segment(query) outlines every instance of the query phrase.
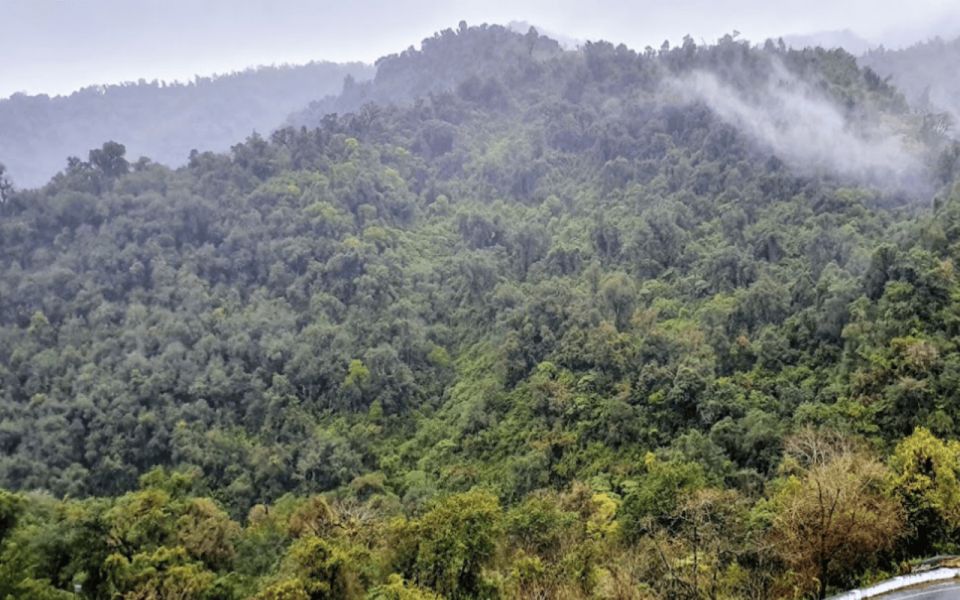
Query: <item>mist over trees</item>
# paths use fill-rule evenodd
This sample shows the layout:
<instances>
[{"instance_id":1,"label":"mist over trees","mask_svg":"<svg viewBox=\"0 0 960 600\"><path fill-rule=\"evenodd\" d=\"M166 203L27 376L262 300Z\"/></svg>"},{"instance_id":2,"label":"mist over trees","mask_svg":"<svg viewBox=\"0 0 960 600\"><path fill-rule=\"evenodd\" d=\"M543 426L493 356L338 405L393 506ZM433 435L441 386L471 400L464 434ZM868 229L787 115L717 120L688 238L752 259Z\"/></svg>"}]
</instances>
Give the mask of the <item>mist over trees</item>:
<instances>
[{"instance_id":1,"label":"mist over trees","mask_svg":"<svg viewBox=\"0 0 960 600\"><path fill-rule=\"evenodd\" d=\"M374 75L372 67L361 64L341 64L316 62L297 66L262 67L216 77L198 77L189 83L134 82L125 84L87 87L67 96L56 96L16 94L0 101L0 161L8 167L9 175L20 187L39 186L65 167L67 156L82 156L91 148L111 139L124 143L132 159L142 156L169 166L184 165L191 150L222 151L256 131L265 134L280 126L288 115L320 97L340 92L345 77L362 81Z\"/></svg>"},{"instance_id":2,"label":"mist over trees","mask_svg":"<svg viewBox=\"0 0 960 600\"><path fill-rule=\"evenodd\" d=\"M929 127L948 129L955 135L960 118L960 83L956 77L958 61L960 61L960 38L947 40L938 37L900 50L876 49L865 53L859 60L861 64L869 67L897 86L917 109L933 115Z\"/></svg>"},{"instance_id":3,"label":"mist over trees","mask_svg":"<svg viewBox=\"0 0 960 600\"><path fill-rule=\"evenodd\" d=\"M427 599L462 598L760 599L817 597L899 573L924 556L957 551L960 532L959 353L960 151L946 130L928 127L931 115L911 107L899 89L843 51L750 45L733 37L637 50L596 41L569 52L536 32L461 25L378 62L377 75L290 117L290 126L234 144L226 152L197 152L179 169L136 158L120 140L100 140L39 189L5 187L0 205L0 487L0 597L65 598L76 584L91 598ZM916 163L919 186L869 175L887 168L891 150Z\"/></svg>"},{"instance_id":4,"label":"mist over trees","mask_svg":"<svg viewBox=\"0 0 960 600\"><path fill-rule=\"evenodd\" d=\"M457 30L447 29L423 40L419 50L411 46L403 52L382 57L376 61L376 76L368 82L348 82L341 94L320 99L289 116L288 123L292 127L315 126L327 114L359 111L367 103L396 105L409 104L434 93L449 92L466 83L478 86L474 93L496 96L499 90L484 87L485 82L492 86L499 80L494 77L506 69L520 68L526 64L560 56L564 51L557 41L541 35L523 35L501 26L469 27L462 21Z\"/></svg>"}]
</instances>

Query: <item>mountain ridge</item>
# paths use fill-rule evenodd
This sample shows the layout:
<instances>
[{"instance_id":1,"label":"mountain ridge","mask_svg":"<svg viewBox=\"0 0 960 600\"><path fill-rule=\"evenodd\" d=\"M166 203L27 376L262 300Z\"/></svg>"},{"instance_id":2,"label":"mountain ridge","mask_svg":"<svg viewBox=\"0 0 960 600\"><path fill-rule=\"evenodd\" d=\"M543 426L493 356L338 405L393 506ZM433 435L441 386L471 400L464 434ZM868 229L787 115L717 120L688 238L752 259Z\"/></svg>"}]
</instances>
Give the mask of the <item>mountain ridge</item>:
<instances>
[{"instance_id":1,"label":"mountain ridge","mask_svg":"<svg viewBox=\"0 0 960 600\"><path fill-rule=\"evenodd\" d=\"M64 167L68 156L80 154L111 139L125 143L133 155L145 156L170 166L184 165L192 149L224 151L256 130L266 134L281 124L287 115L317 97L339 90L345 77L362 78L372 76L371 68L360 63L344 64L316 62L304 65L254 68L219 76L199 77L188 83L132 82L121 84L88 86L69 95L56 96L16 94L0 101L0 163L4 163L15 182L26 187L42 184Z\"/></svg>"}]
</instances>

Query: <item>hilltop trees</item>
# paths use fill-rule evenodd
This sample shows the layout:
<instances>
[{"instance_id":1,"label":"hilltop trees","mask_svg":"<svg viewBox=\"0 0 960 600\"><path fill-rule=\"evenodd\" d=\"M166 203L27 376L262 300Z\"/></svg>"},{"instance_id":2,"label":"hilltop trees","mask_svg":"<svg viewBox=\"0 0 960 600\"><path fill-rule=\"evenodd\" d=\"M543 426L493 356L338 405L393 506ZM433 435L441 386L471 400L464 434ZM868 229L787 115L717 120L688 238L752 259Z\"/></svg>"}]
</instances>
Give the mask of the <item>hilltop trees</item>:
<instances>
[{"instance_id":1,"label":"hilltop trees","mask_svg":"<svg viewBox=\"0 0 960 600\"><path fill-rule=\"evenodd\" d=\"M0 204L6 202L13 192L13 185L7 174L6 167L0 162Z\"/></svg>"},{"instance_id":2,"label":"hilltop trees","mask_svg":"<svg viewBox=\"0 0 960 600\"><path fill-rule=\"evenodd\" d=\"M92 167L96 169L106 177L112 179L128 173L130 166L125 157L126 149L123 145L112 141L104 144L102 148L91 150L89 154L89 162Z\"/></svg>"}]
</instances>

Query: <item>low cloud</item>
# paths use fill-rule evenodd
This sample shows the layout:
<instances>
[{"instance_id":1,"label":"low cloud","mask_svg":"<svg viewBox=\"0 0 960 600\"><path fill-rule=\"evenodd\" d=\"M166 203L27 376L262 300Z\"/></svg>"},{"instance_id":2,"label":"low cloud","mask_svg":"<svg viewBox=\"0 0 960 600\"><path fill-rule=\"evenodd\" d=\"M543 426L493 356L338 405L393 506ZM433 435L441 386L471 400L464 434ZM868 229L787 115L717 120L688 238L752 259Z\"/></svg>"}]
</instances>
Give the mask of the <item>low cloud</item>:
<instances>
[{"instance_id":1,"label":"low cloud","mask_svg":"<svg viewBox=\"0 0 960 600\"><path fill-rule=\"evenodd\" d=\"M737 128L793 168L806 173L830 173L860 182L903 191L920 192L930 186L923 162L916 149L912 148L904 137L882 123L878 115L853 118L822 91L797 77L775 60L766 81L759 86L750 86L749 92L741 91L708 71L696 71L671 83L688 101L703 102L721 119Z\"/></svg>"}]
</instances>

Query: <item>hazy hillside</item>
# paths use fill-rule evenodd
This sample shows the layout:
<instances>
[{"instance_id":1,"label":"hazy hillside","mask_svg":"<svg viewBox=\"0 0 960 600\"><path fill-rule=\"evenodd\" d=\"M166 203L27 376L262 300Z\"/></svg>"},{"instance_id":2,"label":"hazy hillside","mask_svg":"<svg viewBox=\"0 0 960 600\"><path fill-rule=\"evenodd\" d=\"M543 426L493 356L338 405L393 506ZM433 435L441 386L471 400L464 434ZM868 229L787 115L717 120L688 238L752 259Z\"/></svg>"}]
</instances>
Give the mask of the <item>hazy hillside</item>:
<instances>
[{"instance_id":1,"label":"hazy hillside","mask_svg":"<svg viewBox=\"0 0 960 600\"><path fill-rule=\"evenodd\" d=\"M844 52L722 40L639 52L599 41L570 52L535 32L460 26L379 61L377 75L296 115L295 126L215 152L196 153L179 169L137 161L116 142L98 146L38 190L0 189L0 482L0 575L0 597L67 599L75 584L89 598L316 599L754 599L815 597L900 572L920 557L957 552L960 529L960 347L960 147L909 106L901 92Z\"/></svg>"},{"instance_id":2,"label":"hazy hillside","mask_svg":"<svg viewBox=\"0 0 960 600\"><path fill-rule=\"evenodd\" d=\"M124 143L133 159L143 155L169 166L183 165L192 149L223 151L255 132L268 133L281 124L288 115L314 100L340 91L345 77L363 80L373 76L373 67L361 64L339 64L318 62L300 66L262 67L232 74L166 85L154 81L86 88L65 97L16 95L0 101L0 163L5 164L15 183L21 186L40 185L66 166L66 156L84 156L89 149L111 139Z\"/></svg>"},{"instance_id":3,"label":"hazy hillside","mask_svg":"<svg viewBox=\"0 0 960 600\"><path fill-rule=\"evenodd\" d=\"M848 29L836 31L825 31L802 34L783 35L783 40L788 47L800 49L807 47L821 47L827 49L841 48L854 55L861 55L876 45Z\"/></svg>"},{"instance_id":4,"label":"hazy hillside","mask_svg":"<svg viewBox=\"0 0 960 600\"><path fill-rule=\"evenodd\" d=\"M960 131L960 65L960 37L949 41L937 38L899 50L878 49L865 53L858 61L863 65L869 67L882 76L887 77L904 92L912 103L920 109L932 112L945 112L951 116L953 133Z\"/></svg>"},{"instance_id":5,"label":"hazy hillside","mask_svg":"<svg viewBox=\"0 0 960 600\"><path fill-rule=\"evenodd\" d=\"M559 43L530 30L530 35L519 34L501 26L483 26L469 28L462 21L457 31L448 29L422 41L420 50L411 47L400 53L382 57L376 63L376 75L372 81L347 85L341 94L312 102L306 109L293 114L287 121L292 126L315 125L327 114L357 111L366 103L392 104L409 104L419 98L426 98L433 94L450 91L465 81L485 81L491 74L508 72L521 68L532 58L535 62L559 56L563 51ZM495 90L480 90L479 93L495 93Z\"/></svg>"}]
</instances>

